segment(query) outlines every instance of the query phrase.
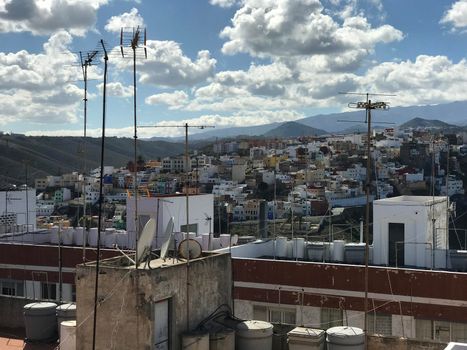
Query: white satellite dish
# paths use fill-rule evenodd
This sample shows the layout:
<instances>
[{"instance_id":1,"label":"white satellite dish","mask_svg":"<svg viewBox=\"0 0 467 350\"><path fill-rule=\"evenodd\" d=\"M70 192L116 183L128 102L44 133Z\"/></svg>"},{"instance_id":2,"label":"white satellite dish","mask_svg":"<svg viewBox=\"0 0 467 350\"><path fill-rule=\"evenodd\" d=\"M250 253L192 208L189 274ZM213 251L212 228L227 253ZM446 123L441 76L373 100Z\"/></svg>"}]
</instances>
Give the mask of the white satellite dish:
<instances>
[{"instance_id":1,"label":"white satellite dish","mask_svg":"<svg viewBox=\"0 0 467 350\"><path fill-rule=\"evenodd\" d=\"M151 251L151 248L153 239L156 232L156 223L155 219L151 218L145 225L138 241L136 253L136 260L135 258L136 265L139 265L147 256Z\"/></svg>"},{"instance_id":2,"label":"white satellite dish","mask_svg":"<svg viewBox=\"0 0 467 350\"><path fill-rule=\"evenodd\" d=\"M185 259L187 260L191 259L195 259L200 257L202 253L202 248L200 244L200 243L195 240L191 239L184 239L180 244L178 250L179 255Z\"/></svg>"},{"instance_id":3,"label":"white satellite dish","mask_svg":"<svg viewBox=\"0 0 467 350\"><path fill-rule=\"evenodd\" d=\"M162 244L161 249L161 254L160 258L164 260L165 260L171 243L173 238L174 219L175 218L171 217L166 227L165 235L166 239L164 243Z\"/></svg>"}]
</instances>

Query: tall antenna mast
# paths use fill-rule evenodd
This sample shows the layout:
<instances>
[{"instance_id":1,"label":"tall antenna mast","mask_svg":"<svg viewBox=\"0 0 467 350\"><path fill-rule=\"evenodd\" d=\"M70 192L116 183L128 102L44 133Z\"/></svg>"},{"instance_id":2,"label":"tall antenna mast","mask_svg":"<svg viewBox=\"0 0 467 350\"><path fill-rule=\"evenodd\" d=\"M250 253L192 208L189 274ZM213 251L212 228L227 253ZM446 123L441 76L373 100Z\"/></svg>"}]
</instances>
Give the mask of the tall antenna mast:
<instances>
[{"instance_id":1,"label":"tall antenna mast","mask_svg":"<svg viewBox=\"0 0 467 350\"><path fill-rule=\"evenodd\" d=\"M125 49L130 48L132 52L133 64L133 97L134 141L134 145L133 184L135 208L134 224L135 230L135 248L136 256L138 256L137 247L138 247L139 233L138 202L138 191L137 176L138 172L137 159L137 99L136 76L136 62L138 49L143 48L144 52L144 58L147 58L146 39L146 29L144 29L144 33L142 38L141 28L139 26L135 28L121 28L120 41L120 46L121 54L123 58L127 57L129 55L125 55ZM138 269L138 264L136 264L136 269Z\"/></svg>"},{"instance_id":2,"label":"tall antenna mast","mask_svg":"<svg viewBox=\"0 0 467 350\"><path fill-rule=\"evenodd\" d=\"M82 230L83 238L83 254L82 258L84 263L86 260L86 199L85 189L86 189L85 175L87 170L87 155L86 150L87 128L87 84L88 78L87 74L88 66L91 66L92 62L97 56L99 52L96 49L87 53L79 52L80 60L82 71L84 83L84 96L83 100L84 104L84 117L83 148L82 150L83 154L83 182L82 186L83 206L83 232ZM79 221L79 214L78 219Z\"/></svg>"},{"instance_id":3,"label":"tall antenna mast","mask_svg":"<svg viewBox=\"0 0 467 350\"><path fill-rule=\"evenodd\" d=\"M365 122L367 125L367 147L366 151L367 155L366 176L365 192L366 192L365 223L365 261L364 284L365 293L364 298L364 321L365 343L365 349L368 345L367 336L367 330L368 326L367 322L368 312L368 276L369 254L369 243L370 205L371 183L371 110L378 109L385 110L389 109L389 103L385 102L373 102L370 100L370 96L396 96L394 95L386 94L364 93L347 92L347 94L366 96L366 101L362 102L351 103L347 104L349 108L361 109L365 109L366 112L365 117Z\"/></svg>"}]
</instances>

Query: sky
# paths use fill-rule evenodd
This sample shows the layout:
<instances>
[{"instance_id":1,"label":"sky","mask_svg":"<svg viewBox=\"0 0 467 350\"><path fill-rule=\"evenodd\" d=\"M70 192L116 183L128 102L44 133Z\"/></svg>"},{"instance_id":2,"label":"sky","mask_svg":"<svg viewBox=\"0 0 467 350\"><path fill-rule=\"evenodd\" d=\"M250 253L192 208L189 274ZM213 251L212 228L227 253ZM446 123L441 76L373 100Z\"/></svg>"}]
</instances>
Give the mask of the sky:
<instances>
[{"instance_id":1,"label":"sky","mask_svg":"<svg viewBox=\"0 0 467 350\"><path fill-rule=\"evenodd\" d=\"M132 137L134 125L132 53L127 41L123 41L125 58L120 55L120 35L122 26L127 34L137 27L146 28L146 39L137 50L137 137L180 136L184 132L180 125L227 127L247 126L296 120L309 116L345 111L348 103L361 98L354 95L344 95L339 92L368 92L395 95L373 97L396 106L435 104L467 100L467 0L153 0L0 0L0 131L31 135L82 136L84 127L83 78L79 55L101 47L101 39L109 53L106 108L106 136ZM88 70L88 103L87 136L101 135L103 101L103 60L99 57Z\"/></svg>"}]
</instances>

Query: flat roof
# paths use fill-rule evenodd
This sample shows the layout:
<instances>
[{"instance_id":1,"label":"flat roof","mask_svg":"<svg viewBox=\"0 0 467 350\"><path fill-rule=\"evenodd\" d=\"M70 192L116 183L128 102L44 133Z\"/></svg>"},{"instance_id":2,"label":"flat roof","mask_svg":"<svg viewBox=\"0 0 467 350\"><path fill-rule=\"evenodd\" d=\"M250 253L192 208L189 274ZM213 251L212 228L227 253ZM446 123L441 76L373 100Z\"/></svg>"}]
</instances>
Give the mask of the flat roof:
<instances>
[{"instance_id":1,"label":"flat roof","mask_svg":"<svg viewBox=\"0 0 467 350\"><path fill-rule=\"evenodd\" d=\"M404 195L402 196L394 197L376 200L373 203L377 205L392 205L396 204L405 205L429 205L437 203L446 202L446 196L414 196Z\"/></svg>"}]
</instances>

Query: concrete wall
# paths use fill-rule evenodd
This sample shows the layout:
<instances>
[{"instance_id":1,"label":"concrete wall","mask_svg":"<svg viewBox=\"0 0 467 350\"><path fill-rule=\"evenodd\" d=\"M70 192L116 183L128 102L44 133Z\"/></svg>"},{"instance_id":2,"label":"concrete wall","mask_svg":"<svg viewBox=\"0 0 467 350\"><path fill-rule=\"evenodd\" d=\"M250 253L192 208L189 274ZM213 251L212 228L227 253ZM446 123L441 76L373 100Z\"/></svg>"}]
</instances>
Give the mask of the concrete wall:
<instances>
[{"instance_id":1,"label":"concrete wall","mask_svg":"<svg viewBox=\"0 0 467 350\"><path fill-rule=\"evenodd\" d=\"M445 343L430 341L424 341L412 339L393 337L369 336L368 339L368 348L372 350L384 350L388 349L397 350L439 350L443 349L448 345Z\"/></svg>"},{"instance_id":2,"label":"concrete wall","mask_svg":"<svg viewBox=\"0 0 467 350\"><path fill-rule=\"evenodd\" d=\"M172 349L180 349L180 337L182 332L193 329L219 306L223 304L231 304L231 292L232 285L230 256L226 254L208 256L191 261L188 268L186 263L171 264L151 270L105 267L101 268L98 299L101 300L97 315L97 330L96 349L152 349L154 319L154 303L169 298L170 330ZM77 349L90 349L92 342L95 268L89 265L78 267L76 276L77 296L77 316L78 324L84 323L77 329ZM187 293L187 272L189 279L189 293Z\"/></svg>"},{"instance_id":3,"label":"concrete wall","mask_svg":"<svg viewBox=\"0 0 467 350\"><path fill-rule=\"evenodd\" d=\"M23 309L24 305L35 301L29 299L18 297L8 297L0 296L0 328L24 328L24 324Z\"/></svg>"}]
</instances>

